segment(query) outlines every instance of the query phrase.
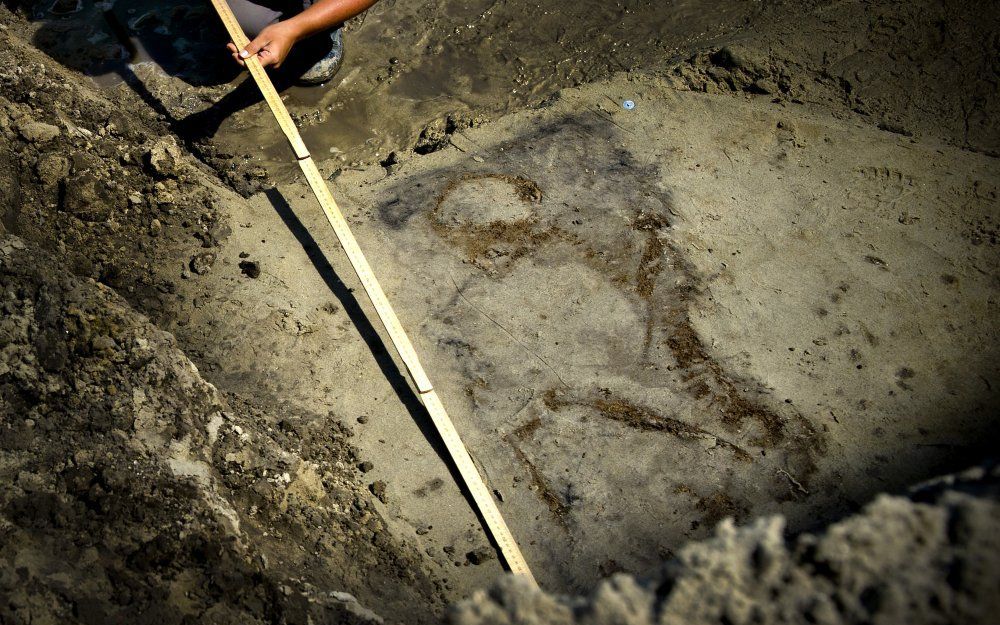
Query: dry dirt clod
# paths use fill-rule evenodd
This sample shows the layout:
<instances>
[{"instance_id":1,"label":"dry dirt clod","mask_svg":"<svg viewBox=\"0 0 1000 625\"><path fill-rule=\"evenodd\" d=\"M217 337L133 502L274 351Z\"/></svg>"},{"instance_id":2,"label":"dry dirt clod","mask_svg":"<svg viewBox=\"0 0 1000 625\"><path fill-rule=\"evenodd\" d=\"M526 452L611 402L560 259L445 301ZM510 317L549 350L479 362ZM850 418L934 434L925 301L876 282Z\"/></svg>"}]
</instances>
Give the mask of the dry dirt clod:
<instances>
[{"instance_id":1,"label":"dry dirt clod","mask_svg":"<svg viewBox=\"0 0 1000 625\"><path fill-rule=\"evenodd\" d=\"M62 134L60 128L54 125L37 121L30 121L19 125L18 130L22 137L27 141L33 144L47 143Z\"/></svg>"},{"instance_id":2,"label":"dry dirt clod","mask_svg":"<svg viewBox=\"0 0 1000 625\"><path fill-rule=\"evenodd\" d=\"M485 562L496 558L496 556L493 549L489 547L483 546L471 551L466 554L466 558L468 562L474 565L479 565Z\"/></svg>"},{"instance_id":3,"label":"dry dirt clod","mask_svg":"<svg viewBox=\"0 0 1000 625\"><path fill-rule=\"evenodd\" d=\"M183 169L183 156L181 151L173 137L166 137L161 139L147 151L145 156L147 164L158 175L163 178L172 177L176 178Z\"/></svg>"},{"instance_id":4,"label":"dry dirt clod","mask_svg":"<svg viewBox=\"0 0 1000 625\"><path fill-rule=\"evenodd\" d=\"M252 279L260 278L261 272L260 263L257 261L241 261L239 264L239 268L244 275Z\"/></svg>"},{"instance_id":5,"label":"dry dirt clod","mask_svg":"<svg viewBox=\"0 0 1000 625\"><path fill-rule=\"evenodd\" d=\"M48 154L41 158L36 166L36 172L43 184L50 185L57 183L65 179L69 175L70 169L70 165L68 159L62 155L54 154Z\"/></svg>"},{"instance_id":6,"label":"dry dirt clod","mask_svg":"<svg viewBox=\"0 0 1000 625\"><path fill-rule=\"evenodd\" d=\"M209 252L205 252L195 256L191 259L189 264L191 271L198 275L205 275L210 271L216 260L216 254Z\"/></svg>"},{"instance_id":7,"label":"dry dirt clod","mask_svg":"<svg viewBox=\"0 0 1000 625\"><path fill-rule=\"evenodd\" d=\"M387 485L383 480L378 480L369 485L370 492L374 495L384 504L388 503L387 489Z\"/></svg>"}]
</instances>

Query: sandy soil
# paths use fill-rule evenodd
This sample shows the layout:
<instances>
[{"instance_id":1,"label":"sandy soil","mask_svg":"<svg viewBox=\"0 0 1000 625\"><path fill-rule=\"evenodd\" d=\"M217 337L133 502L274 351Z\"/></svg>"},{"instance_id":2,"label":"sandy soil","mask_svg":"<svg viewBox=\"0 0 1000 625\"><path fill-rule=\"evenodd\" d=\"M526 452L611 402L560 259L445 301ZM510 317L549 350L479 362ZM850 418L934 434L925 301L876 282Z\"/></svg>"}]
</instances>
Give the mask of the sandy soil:
<instances>
[{"instance_id":1,"label":"sandy soil","mask_svg":"<svg viewBox=\"0 0 1000 625\"><path fill-rule=\"evenodd\" d=\"M584 56L554 72L549 48L524 61L527 95L503 99L512 63L501 56L480 90L457 80L433 106L421 109L405 98L408 81L426 82L442 63L397 55L407 70L382 78L365 72L323 98L366 97L365 120L407 119L404 125L321 164L545 590L579 593L616 571L645 575L729 518L742 525L761 515L782 514L791 533L821 528L886 492L977 461L994 448L997 434L997 242L996 11L977 3L847 3L804 5L734 3L722 31L633 40L641 51L615 55L585 19L557 45L604 42L586 74ZM182 111L197 111L228 87L187 87L149 67L138 69L162 115L125 85L103 94L32 51L46 24L28 24L5 13L3 34L18 62L3 74L3 130L4 228L40 257L51 256L70 272L113 288L175 341L222 396L205 411L230 411L261 441L251 470L209 441L200 452L216 492L241 521L242 542L269 533L260 550L279 566L267 579L309 598L314 588L346 590L389 620L425 618L495 580L502 570L444 461L417 401L369 318L374 318L309 191L266 150L241 161L230 147L252 136L270 144L258 106L234 117L213 142L194 145L201 162L168 134ZM475 3L420 15L447 54L487 55L535 36L511 23L512 3L495 3L488 15ZM288 516L283 503L327 431L332 442L318 471L338 476L312 491L330 510L304 502ZM453 29L464 10L510 37L493 46ZM337 146L333 119L321 113L307 124L315 151ZM642 2L620 20L637 20L668 34L671 15ZM358 68L394 50L413 50L415 34L374 42ZM39 399L17 378L4 397L12 416ZM17 295L17 314L29 320L43 289ZM415 5L386 3L381 24L412 15ZM14 273L7 283L44 282L55 269L41 261L36 278ZM546 96L545 104L478 123L475 116L510 111ZM45 534L75 541L76 524L63 524ZM4 509L8 525L23 533L28 519ZM368 21L351 27L357 40L376 36ZM390 148L395 156L367 166L344 166L351 159L381 159ZM268 182L266 163L279 186L242 198ZM243 481L226 482L234 462L243 468ZM60 498L70 496L61 480L47 477ZM25 469L5 455L12 479ZM532 8L520 19L547 24ZM43 587L56 577L32 572ZM35 474L55 470L36 459ZM143 462L167 462L148 450ZM172 472L178 484L196 476Z\"/></svg>"},{"instance_id":2,"label":"sandy soil","mask_svg":"<svg viewBox=\"0 0 1000 625\"><path fill-rule=\"evenodd\" d=\"M334 179L370 255L434 374L438 385L549 589L581 590L615 569L641 573L727 516L743 519L782 510L797 531L853 510L879 490L896 490L977 455L995 433L995 252L996 159L944 144L966 139L961 132L913 138L929 122L903 104L869 97L865 82L851 92L874 111L867 117L844 109L844 87L783 58L739 42L658 76L627 76L562 93L550 106L451 135L452 148L381 170L342 173ZM478 527L428 439L419 410L391 364L338 277L351 275L302 183L254 199L232 216L234 234L220 248L233 267L184 284L181 292L204 303L174 331L199 347L221 385L261 389L316 409L367 416L357 442L374 464L372 479L388 483L386 514L446 571L482 545ZM455 576L467 590L500 570L495 562ZM261 263L262 278L250 281L234 269L240 252ZM851 23L859 17L847 11L833 19ZM617 105L627 97L637 102L632 112ZM746 91L773 91L750 98L732 96ZM839 66L863 63L852 55ZM261 345L271 355L261 367Z\"/></svg>"}]
</instances>

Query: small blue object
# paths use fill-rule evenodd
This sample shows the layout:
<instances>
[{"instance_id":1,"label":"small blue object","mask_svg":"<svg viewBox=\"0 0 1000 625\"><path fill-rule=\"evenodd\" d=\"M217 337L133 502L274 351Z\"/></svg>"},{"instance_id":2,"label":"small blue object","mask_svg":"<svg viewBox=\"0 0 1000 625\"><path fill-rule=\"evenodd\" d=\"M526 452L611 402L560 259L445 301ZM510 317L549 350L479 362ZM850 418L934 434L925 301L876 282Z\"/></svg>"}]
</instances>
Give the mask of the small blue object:
<instances>
[{"instance_id":1,"label":"small blue object","mask_svg":"<svg viewBox=\"0 0 1000 625\"><path fill-rule=\"evenodd\" d=\"M635 104L634 101L630 100L625 100L622 104L623 108L626 110L631 110L635 108Z\"/></svg>"}]
</instances>

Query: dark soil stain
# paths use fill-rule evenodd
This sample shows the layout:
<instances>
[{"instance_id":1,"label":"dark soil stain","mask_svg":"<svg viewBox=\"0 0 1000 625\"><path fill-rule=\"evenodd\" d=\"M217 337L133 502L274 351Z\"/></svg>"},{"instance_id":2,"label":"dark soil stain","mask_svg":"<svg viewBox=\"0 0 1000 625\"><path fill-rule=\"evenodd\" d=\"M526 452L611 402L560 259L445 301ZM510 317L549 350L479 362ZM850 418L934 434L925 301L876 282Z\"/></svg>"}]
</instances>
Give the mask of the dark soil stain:
<instances>
[{"instance_id":1,"label":"dark soil stain","mask_svg":"<svg viewBox=\"0 0 1000 625\"><path fill-rule=\"evenodd\" d=\"M694 508L703 514L702 523L712 528L727 517L731 517L738 522L749 514L748 508L737 504L729 495L721 491L705 497L700 497Z\"/></svg>"},{"instance_id":2,"label":"dark soil stain","mask_svg":"<svg viewBox=\"0 0 1000 625\"><path fill-rule=\"evenodd\" d=\"M674 262L683 268L684 278L665 299L674 303L662 318L668 334L664 340L685 380L692 383L686 389L697 400L703 400L720 411L723 424L732 432L740 431L748 421L756 422L764 432L751 442L760 447L772 447L781 442L786 436L786 423L780 416L760 403L745 396L736 383L708 353L700 337L691 324L688 307L700 290L695 284L692 268L686 263Z\"/></svg>"},{"instance_id":3,"label":"dark soil stain","mask_svg":"<svg viewBox=\"0 0 1000 625\"><path fill-rule=\"evenodd\" d=\"M768 407L760 396L747 389L758 385L730 374L710 354L691 321L692 306L712 298L693 264L687 260L681 246L674 241L673 228L682 217L675 209L672 193L651 183L660 177L657 168L636 163L630 154L616 150L616 160L643 171L635 185L623 188L623 203L642 206L631 219L631 230L646 239L640 248L632 244L626 233L601 246L593 246L583 258L603 270L610 256L622 264L635 264L634 283L624 283L612 274L610 281L615 287L639 298L646 310L643 356L645 361L656 362L655 350L665 346L675 363L671 368L684 384L679 390L701 405L706 415L713 415L728 432L740 435L749 445L763 449L783 448L800 479L806 479L815 469L814 455L823 453L825 446L815 428L792 406L782 407L782 414ZM575 402L587 405L605 417L636 428L668 432L677 436L716 435L661 415L647 408L633 406L624 400L599 398ZM719 445L728 446L740 459L749 460L752 455L744 449L719 438Z\"/></svg>"},{"instance_id":4,"label":"dark soil stain","mask_svg":"<svg viewBox=\"0 0 1000 625\"><path fill-rule=\"evenodd\" d=\"M532 439L542 424L540 417L536 416L535 417L516 429L513 433L518 440L524 441Z\"/></svg>"},{"instance_id":5,"label":"dark soil stain","mask_svg":"<svg viewBox=\"0 0 1000 625\"><path fill-rule=\"evenodd\" d=\"M702 518L691 523L691 530L697 529L702 526L713 527L727 517L732 517L737 523L746 518L750 512L748 506L737 504L729 494L722 490L717 491L708 496L702 496L689 486L684 484L679 484L674 489L674 494L691 496L695 500L694 509L702 514Z\"/></svg>"},{"instance_id":6,"label":"dark soil stain","mask_svg":"<svg viewBox=\"0 0 1000 625\"><path fill-rule=\"evenodd\" d=\"M567 519L572 507L564 501L553 489L537 467L511 437L507 436L504 440L510 445L519 461L523 464L529 475L531 486L549 510L553 518L565 532L570 530Z\"/></svg>"},{"instance_id":7,"label":"dark soil stain","mask_svg":"<svg viewBox=\"0 0 1000 625\"><path fill-rule=\"evenodd\" d=\"M440 478L434 478L423 486L413 491L414 495L421 498L427 497L431 493L440 490L444 485L444 481Z\"/></svg>"},{"instance_id":8,"label":"dark soil stain","mask_svg":"<svg viewBox=\"0 0 1000 625\"><path fill-rule=\"evenodd\" d=\"M657 213L644 213L637 217L633 226L635 230L648 233L647 241L636 274L636 288L641 298L649 300L655 289L656 278L663 270L662 262L664 251L664 244L660 241L659 232L670 224L665 216Z\"/></svg>"},{"instance_id":9,"label":"dark soil stain","mask_svg":"<svg viewBox=\"0 0 1000 625\"><path fill-rule=\"evenodd\" d=\"M638 214L633 225L634 230L648 233L646 241L636 272L636 289L638 294L646 303L648 309L656 286L657 277L661 274L664 268L664 256L665 246L659 236L662 229L670 224L664 215L651 212ZM645 331L643 350L644 357L648 359L654 332L653 315L647 309L647 321Z\"/></svg>"},{"instance_id":10,"label":"dark soil stain","mask_svg":"<svg viewBox=\"0 0 1000 625\"><path fill-rule=\"evenodd\" d=\"M646 212L636 215L632 229L649 234L637 267L635 287L637 295L646 303L647 317L644 353L648 354L657 331L666 335L662 342L670 351L683 380L689 383L684 390L696 401L704 402L708 409L719 410L722 425L732 433L742 432L748 423L754 423L760 431L748 439L751 444L764 448L776 447L786 441L789 430L787 420L757 400L746 396L747 383L730 376L709 353L691 322L689 310L696 300L706 294L693 265L685 259L681 249L667 237L671 222L664 213ZM808 474L813 470L812 453L822 449L815 430L797 411L792 418L796 421L796 431L804 431L805 435L795 437L807 441L801 453L810 459L806 462ZM648 188L646 194L657 194L667 211L673 212L671 194ZM674 273L665 280L659 280L660 276L667 267ZM671 285L661 293L657 291L657 285L665 282ZM795 446L804 446L797 441Z\"/></svg>"},{"instance_id":11,"label":"dark soil stain","mask_svg":"<svg viewBox=\"0 0 1000 625\"><path fill-rule=\"evenodd\" d=\"M496 256L495 248L502 247L502 254L510 263L524 256L534 249L556 238L568 238L567 233L555 226L541 226L539 220L533 217L513 220L498 220L485 224L466 223L458 225L446 224L439 218L441 207L450 194L462 184L474 180L491 179L503 181L511 185L517 197L524 203L537 203L542 201L542 191L537 183L525 177L494 173L477 173L467 172L447 183L436 199L434 208L430 214L432 227L438 234L464 251L468 260L481 268L489 268L485 258L492 251Z\"/></svg>"},{"instance_id":12,"label":"dark soil stain","mask_svg":"<svg viewBox=\"0 0 1000 625\"><path fill-rule=\"evenodd\" d=\"M517 429L503 439L510 445L519 461L523 464L530 477L530 485L549 509L553 518L565 531L570 531L566 518L571 510L571 505L562 497L557 494L525 452L518 446L517 441L526 442L531 440L542 424L541 418L537 415Z\"/></svg>"},{"instance_id":13,"label":"dark soil stain","mask_svg":"<svg viewBox=\"0 0 1000 625\"><path fill-rule=\"evenodd\" d=\"M742 448L703 429L671 417L664 416L651 409L620 398L613 399L602 397L579 400L574 401L560 395L553 389L545 394L543 401L548 409L556 411L571 405L583 406L593 410L603 417L634 429L650 432L665 432L683 440L702 439L708 437L715 439L716 445L731 450L737 458L743 461L753 462L752 456Z\"/></svg>"},{"instance_id":14,"label":"dark soil stain","mask_svg":"<svg viewBox=\"0 0 1000 625\"><path fill-rule=\"evenodd\" d=\"M787 407L795 426L791 427L789 421L759 401L745 395L747 384L732 377L708 353L703 343L691 324L687 310L673 310L670 336L664 341L672 353L684 378L692 383L686 389L694 399L706 403L706 407L718 410L722 425L731 432L744 434L748 424L755 424L754 434L745 438L751 445L764 449L780 447L787 451L800 480L805 484L815 469L816 456L825 452L825 443L813 425L793 407Z\"/></svg>"}]
</instances>

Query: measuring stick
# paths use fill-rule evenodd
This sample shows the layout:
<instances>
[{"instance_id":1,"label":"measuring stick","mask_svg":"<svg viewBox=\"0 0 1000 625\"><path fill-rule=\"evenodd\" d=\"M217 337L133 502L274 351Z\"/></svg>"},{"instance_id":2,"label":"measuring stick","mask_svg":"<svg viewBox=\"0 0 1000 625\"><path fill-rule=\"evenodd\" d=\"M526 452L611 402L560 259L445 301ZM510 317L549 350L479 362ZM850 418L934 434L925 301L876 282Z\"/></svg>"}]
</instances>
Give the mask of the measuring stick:
<instances>
[{"instance_id":1,"label":"measuring stick","mask_svg":"<svg viewBox=\"0 0 1000 625\"><path fill-rule=\"evenodd\" d=\"M321 174L309 153L295 125L266 72L254 54L244 61L296 156L299 166L325 214L407 370L432 421L486 525L486 529L498 546L511 572L536 582L515 540L444 407L419 361L413 346L380 285ZM244 49L249 42L226 0L211 0L238 51Z\"/></svg>"}]
</instances>

